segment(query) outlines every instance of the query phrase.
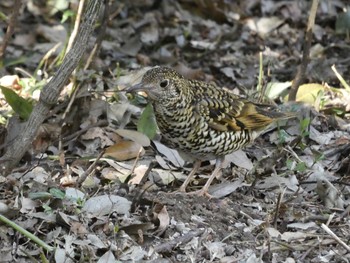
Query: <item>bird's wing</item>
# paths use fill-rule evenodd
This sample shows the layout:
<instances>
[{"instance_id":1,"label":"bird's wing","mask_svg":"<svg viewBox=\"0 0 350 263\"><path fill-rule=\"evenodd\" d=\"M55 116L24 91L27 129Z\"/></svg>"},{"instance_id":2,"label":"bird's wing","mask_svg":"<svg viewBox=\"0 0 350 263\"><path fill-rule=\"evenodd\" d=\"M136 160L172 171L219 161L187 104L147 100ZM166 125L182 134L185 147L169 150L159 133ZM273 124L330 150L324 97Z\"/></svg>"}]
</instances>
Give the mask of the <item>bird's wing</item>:
<instances>
[{"instance_id":1,"label":"bird's wing","mask_svg":"<svg viewBox=\"0 0 350 263\"><path fill-rule=\"evenodd\" d=\"M253 103L246 100L237 98L237 99L230 98L229 100L222 100L214 98L209 98L207 97L202 99L196 104L195 109L197 113L208 121L210 127L219 131L225 131L260 130L267 126L273 122L274 118L265 114L265 112L261 110Z\"/></svg>"},{"instance_id":2,"label":"bird's wing","mask_svg":"<svg viewBox=\"0 0 350 263\"><path fill-rule=\"evenodd\" d=\"M210 127L219 131L240 131L244 130L259 131L265 128L274 121L278 119L289 118L289 115L269 108L264 105L260 105L239 97L225 90L220 89L213 84L199 85L197 81L191 81L195 98L193 103L194 111L200 118L204 118L209 124Z\"/></svg>"}]
</instances>

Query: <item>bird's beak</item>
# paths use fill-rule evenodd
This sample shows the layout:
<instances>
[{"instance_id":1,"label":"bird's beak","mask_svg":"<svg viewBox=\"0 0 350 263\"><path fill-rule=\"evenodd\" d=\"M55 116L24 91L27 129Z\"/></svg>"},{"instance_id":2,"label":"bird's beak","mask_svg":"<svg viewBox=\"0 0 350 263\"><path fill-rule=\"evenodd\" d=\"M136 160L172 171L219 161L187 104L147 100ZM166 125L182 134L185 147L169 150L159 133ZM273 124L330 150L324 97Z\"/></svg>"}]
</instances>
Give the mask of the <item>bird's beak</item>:
<instances>
[{"instance_id":1,"label":"bird's beak","mask_svg":"<svg viewBox=\"0 0 350 263\"><path fill-rule=\"evenodd\" d=\"M146 93L148 98L149 98L152 100L157 100L159 96L156 89L152 85L141 83L140 83L126 89L127 94L128 93L132 93L135 92L142 91Z\"/></svg>"},{"instance_id":2,"label":"bird's beak","mask_svg":"<svg viewBox=\"0 0 350 263\"><path fill-rule=\"evenodd\" d=\"M131 93L139 91L144 91L148 89L141 84L143 83L138 83L138 84L131 86L126 89L126 92Z\"/></svg>"}]
</instances>

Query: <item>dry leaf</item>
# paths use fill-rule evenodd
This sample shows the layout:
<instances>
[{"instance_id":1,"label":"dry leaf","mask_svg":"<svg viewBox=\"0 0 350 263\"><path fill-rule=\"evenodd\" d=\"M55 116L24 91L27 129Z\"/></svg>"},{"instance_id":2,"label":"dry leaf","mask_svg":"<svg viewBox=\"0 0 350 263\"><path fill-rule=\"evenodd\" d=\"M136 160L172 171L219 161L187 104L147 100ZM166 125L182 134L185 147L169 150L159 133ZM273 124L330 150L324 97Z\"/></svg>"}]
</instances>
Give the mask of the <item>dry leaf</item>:
<instances>
[{"instance_id":1,"label":"dry leaf","mask_svg":"<svg viewBox=\"0 0 350 263\"><path fill-rule=\"evenodd\" d=\"M162 235L169 225L170 222L170 218L165 205L162 205L158 204L154 207L154 211L153 213L156 219L157 218L159 220L159 224L158 228L154 233L155 235L160 236Z\"/></svg>"},{"instance_id":2,"label":"dry leaf","mask_svg":"<svg viewBox=\"0 0 350 263\"><path fill-rule=\"evenodd\" d=\"M115 159L119 161L127 160L135 158L139 155L142 156L145 152L142 146L139 144L133 141L121 141L107 148L105 152L104 157L110 157Z\"/></svg>"},{"instance_id":3,"label":"dry leaf","mask_svg":"<svg viewBox=\"0 0 350 263\"><path fill-rule=\"evenodd\" d=\"M118 196L114 195L102 195L100 196L95 196L87 200L84 204L82 211L85 212L92 214L94 216L100 216L109 214L113 212L115 212L119 214L129 214L131 203L130 201L123 197Z\"/></svg>"},{"instance_id":4,"label":"dry leaf","mask_svg":"<svg viewBox=\"0 0 350 263\"><path fill-rule=\"evenodd\" d=\"M145 174L148 169L148 166L144 165L140 165L136 167L134 171L135 176L129 181L130 184L137 185L140 183Z\"/></svg>"}]
</instances>

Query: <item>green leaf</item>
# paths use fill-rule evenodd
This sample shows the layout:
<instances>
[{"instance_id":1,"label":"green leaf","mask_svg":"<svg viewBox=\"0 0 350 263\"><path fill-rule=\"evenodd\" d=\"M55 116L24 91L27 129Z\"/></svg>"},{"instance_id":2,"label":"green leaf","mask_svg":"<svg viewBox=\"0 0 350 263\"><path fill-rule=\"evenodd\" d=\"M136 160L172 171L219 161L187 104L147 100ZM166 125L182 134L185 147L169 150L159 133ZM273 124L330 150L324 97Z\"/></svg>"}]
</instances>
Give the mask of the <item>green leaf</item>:
<instances>
[{"instance_id":1,"label":"green leaf","mask_svg":"<svg viewBox=\"0 0 350 263\"><path fill-rule=\"evenodd\" d=\"M337 35L338 34L345 34L350 31L350 10L349 10L346 12L342 13L337 16L336 23L335 27Z\"/></svg>"},{"instance_id":2,"label":"green leaf","mask_svg":"<svg viewBox=\"0 0 350 263\"><path fill-rule=\"evenodd\" d=\"M53 209L48 205L47 204L43 204L43 206L42 206L44 209L45 213L49 214L53 213Z\"/></svg>"},{"instance_id":3,"label":"green leaf","mask_svg":"<svg viewBox=\"0 0 350 263\"><path fill-rule=\"evenodd\" d=\"M284 130L283 129L279 129L278 132L279 140L281 144L285 143L287 138L289 137L288 133Z\"/></svg>"},{"instance_id":4,"label":"green leaf","mask_svg":"<svg viewBox=\"0 0 350 263\"><path fill-rule=\"evenodd\" d=\"M286 162L286 167L290 170L292 170L295 165L295 161L291 159L287 159Z\"/></svg>"},{"instance_id":5,"label":"green leaf","mask_svg":"<svg viewBox=\"0 0 350 263\"><path fill-rule=\"evenodd\" d=\"M52 194L51 194L47 192L32 192L28 194L28 197L33 200L47 200L51 198L52 198Z\"/></svg>"},{"instance_id":6,"label":"green leaf","mask_svg":"<svg viewBox=\"0 0 350 263\"><path fill-rule=\"evenodd\" d=\"M51 188L49 191L52 196L59 199L64 199L65 196L65 192L64 192L57 188Z\"/></svg>"},{"instance_id":7,"label":"green leaf","mask_svg":"<svg viewBox=\"0 0 350 263\"><path fill-rule=\"evenodd\" d=\"M140 117L139 121L137 125L137 130L142 133L146 135L148 138L153 139L156 134L157 127L156 122L154 116L153 108L152 108L151 104L148 104L145 108Z\"/></svg>"},{"instance_id":8,"label":"green leaf","mask_svg":"<svg viewBox=\"0 0 350 263\"><path fill-rule=\"evenodd\" d=\"M296 166L295 170L299 172L305 172L307 168L306 164L304 163L306 162L299 162Z\"/></svg>"},{"instance_id":9,"label":"green leaf","mask_svg":"<svg viewBox=\"0 0 350 263\"><path fill-rule=\"evenodd\" d=\"M304 137L309 135L309 126L311 121L310 118L305 118L300 121L300 127L301 135Z\"/></svg>"},{"instance_id":10,"label":"green leaf","mask_svg":"<svg viewBox=\"0 0 350 263\"><path fill-rule=\"evenodd\" d=\"M23 98L18 95L17 93L10 89L2 86L0 86L1 90L4 95L7 102L12 108L22 119L27 120L32 112L33 106L30 102Z\"/></svg>"},{"instance_id":11,"label":"green leaf","mask_svg":"<svg viewBox=\"0 0 350 263\"><path fill-rule=\"evenodd\" d=\"M65 23L70 17L74 17L74 16L76 13L71 10L67 10L63 12L63 14L62 18L61 23Z\"/></svg>"}]
</instances>

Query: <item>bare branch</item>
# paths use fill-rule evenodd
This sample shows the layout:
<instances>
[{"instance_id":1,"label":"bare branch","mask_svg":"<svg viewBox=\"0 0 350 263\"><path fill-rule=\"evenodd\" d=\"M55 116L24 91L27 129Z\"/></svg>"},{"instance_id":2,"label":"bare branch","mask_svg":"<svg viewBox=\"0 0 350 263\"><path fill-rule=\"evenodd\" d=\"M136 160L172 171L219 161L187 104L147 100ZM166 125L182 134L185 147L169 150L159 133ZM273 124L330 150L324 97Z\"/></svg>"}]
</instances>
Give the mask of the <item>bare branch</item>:
<instances>
[{"instance_id":1,"label":"bare branch","mask_svg":"<svg viewBox=\"0 0 350 263\"><path fill-rule=\"evenodd\" d=\"M303 82L305 78L306 69L309 62L310 56L310 52L312 37L316 14L319 2L319 0L314 0L312 1L312 5L311 7L306 31L305 36L303 48L303 55L301 63L299 67L296 75L293 81L292 87L289 94L289 101L295 101L296 99L296 95L299 87Z\"/></svg>"},{"instance_id":2,"label":"bare branch","mask_svg":"<svg viewBox=\"0 0 350 263\"><path fill-rule=\"evenodd\" d=\"M28 120L23 131L18 136L10 146L0 160L1 166L1 173L6 174L10 172L11 170L21 159L30 146L37 133L37 130L47 117L52 106L56 104L60 93L73 71L77 66L85 51L88 45L89 38L94 28L101 6L101 1L97 0L90 0L85 13L81 26L71 50L67 54L58 70L51 80L43 89L38 102Z\"/></svg>"},{"instance_id":3,"label":"bare branch","mask_svg":"<svg viewBox=\"0 0 350 263\"><path fill-rule=\"evenodd\" d=\"M0 48L0 60L2 60L4 56L7 46L10 41L12 35L17 22L17 17L18 19L21 4L21 0L15 0L13 5L12 10L13 10L10 18L9 21L6 33L4 37L3 42Z\"/></svg>"}]
</instances>

